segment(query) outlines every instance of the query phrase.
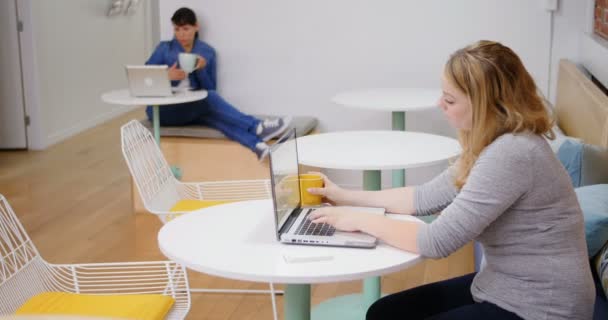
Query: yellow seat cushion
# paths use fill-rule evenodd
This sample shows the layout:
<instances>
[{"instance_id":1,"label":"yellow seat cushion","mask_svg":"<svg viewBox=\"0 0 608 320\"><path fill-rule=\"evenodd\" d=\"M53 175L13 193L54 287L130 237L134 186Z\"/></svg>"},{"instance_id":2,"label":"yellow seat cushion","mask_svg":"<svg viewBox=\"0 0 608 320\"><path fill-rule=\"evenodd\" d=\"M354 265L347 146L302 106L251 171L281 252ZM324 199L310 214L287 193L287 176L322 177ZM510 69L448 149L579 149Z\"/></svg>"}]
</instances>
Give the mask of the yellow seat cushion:
<instances>
[{"instance_id":1,"label":"yellow seat cushion","mask_svg":"<svg viewBox=\"0 0 608 320\"><path fill-rule=\"evenodd\" d=\"M234 200L180 200L169 210L172 212L183 212L192 211L217 205L222 204L228 203L235 202Z\"/></svg>"},{"instance_id":2,"label":"yellow seat cushion","mask_svg":"<svg viewBox=\"0 0 608 320\"><path fill-rule=\"evenodd\" d=\"M234 200L180 200L169 210L172 212L187 212L212 206L226 203L235 202ZM180 216L182 214L171 214L167 216L165 222L170 221Z\"/></svg>"},{"instance_id":3,"label":"yellow seat cushion","mask_svg":"<svg viewBox=\"0 0 608 320\"><path fill-rule=\"evenodd\" d=\"M15 314L22 315L70 315L124 318L143 320L163 319L171 309L174 303L174 298L167 296L150 294L134 295L98 295L78 294L58 292L45 292L32 297L17 310Z\"/></svg>"}]
</instances>

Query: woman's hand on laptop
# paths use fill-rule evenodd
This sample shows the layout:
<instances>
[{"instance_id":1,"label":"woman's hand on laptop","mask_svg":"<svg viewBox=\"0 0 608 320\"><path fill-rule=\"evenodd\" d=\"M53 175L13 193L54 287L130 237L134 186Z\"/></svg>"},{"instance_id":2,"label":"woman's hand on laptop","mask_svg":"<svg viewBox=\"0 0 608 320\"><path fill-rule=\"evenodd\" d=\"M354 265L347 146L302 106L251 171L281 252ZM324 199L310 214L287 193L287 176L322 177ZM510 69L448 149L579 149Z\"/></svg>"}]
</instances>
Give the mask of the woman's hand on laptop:
<instances>
[{"instance_id":1,"label":"woman's hand on laptop","mask_svg":"<svg viewBox=\"0 0 608 320\"><path fill-rule=\"evenodd\" d=\"M375 219L379 215L357 211L344 207L323 207L314 210L309 214L308 218L313 223L325 223L332 226L338 230L351 232L362 231L371 219Z\"/></svg>"},{"instance_id":2,"label":"woman's hand on laptop","mask_svg":"<svg viewBox=\"0 0 608 320\"><path fill-rule=\"evenodd\" d=\"M177 63L176 61L168 70L168 76L171 81L182 80L186 78L186 72L181 69L177 67Z\"/></svg>"},{"instance_id":3,"label":"woman's hand on laptop","mask_svg":"<svg viewBox=\"0 0 608 320\"><path fill-rule=\"evenodd\" d=\"M347 191L343 189L331 181L328 177L323 174L319 172L308 172L308 174L320 175L323 179L323 188L308 188L307 190L310 194L323 196L325 202L329 203L333 205L344 205L348 204L346 200L345 194Z\"/></svg>"}]
</instances>

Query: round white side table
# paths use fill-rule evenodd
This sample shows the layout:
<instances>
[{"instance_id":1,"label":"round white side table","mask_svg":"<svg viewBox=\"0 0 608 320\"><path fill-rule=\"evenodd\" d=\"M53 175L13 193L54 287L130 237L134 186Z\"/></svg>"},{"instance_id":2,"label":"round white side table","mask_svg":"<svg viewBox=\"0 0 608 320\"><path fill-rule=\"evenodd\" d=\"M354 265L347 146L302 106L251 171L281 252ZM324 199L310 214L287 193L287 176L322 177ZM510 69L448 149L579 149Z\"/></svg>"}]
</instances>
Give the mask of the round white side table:
<instances>
[{"instance_id":1,"label":"round white side table","mask_svg":"<svg viewBox=\"0 0 608 320\"><path fill-rule=\"evenodd\" d=\"M423 133L399 131L344 131L311 135L297 138L298 157L300 164L329 169L363 170L363 186L365 190L381 190L381 170L394 169L404 169L434 165L456 158L461 150L458 141L452 138L442 136ZM363 291L363 296L350 296L352 306L357 304L368 306L381 297L380 277L372 277L364 280ZM339 305L344 304L343 300L340 304L324 303L320 312L326 314L338 314Z\"/></svg>"},{"instance_id":2,"label":"round white side table","mask_svg":"<svg viewBox=\"0 0 608 320\"><path fill-rule=\"evenodd\" d=\"M159 106L164 106L169 107L174 104L183 103L201 100L207 97L207 90L200 90L194 91L184 90L178 91L171 96L161 97L137 97L131 96L129 89L122 89L120 90L115 90L104 93L101 97L102 101L111 104L123 105L127 106L150 105L153 107L153 130L155 139L160 148L160 127ZM172 170L177 179L181 178L181 172L178 167L172 166Z\"/></svg>"},{"instance_id":3,"label":"round white side table","mask_svg":"<svg viewBox=\"0 0 608 320\"><path fill-rule=\"evenodd\" d=\"M405 131L405 115L406 111L426 110L437 106L437 101L443 92L439 89L427 88L376 88L374 89L368 89L343 92L336 95L331 99L334 103L349 107L369 110L384 111L392 111L392 130ZM393 170L392 179L392 187L398 187L405 186L405 170L401 169Z\"/></svg>"},{"instance_id":4,"label":"round white side table","mask_svg":"<svg viewBox=\"0 0 608 320\"><path fill-rule=\"evenodd\" d=\"M207 97L207 90L202 90L192 91L184 90L176 92L174 95L165 97L133 97L128 89L123 89L106 92L100 97L106 103L130 106L145 105L151 105L153 108L153 119L154 135L158 144L160 141L159 106L166 106L170 107L170 105L201 100Z\"/></svg>"},{"instance_id":5,"label":"round white side table","mask_svg":"<svg viewBox=\"0 0 608 320\"><path fill-rule=\"evenodd\" d=\"M158 237L159 248L164 255L190 269L212 275L240 280L286 284L284 300L285 320L311 320L310 297L311 283L319 283L356 280L398 271L422 261L418 254L404 252L380 242L375 249L363 249L294 245L278 243L274 220L274 214L271 199L238 202L205 208L177 218L164 225L159 232ZM316 317L312 314L312 319L360 319L361 313L366 311L361 304L354 305L345 304L340 306L343 317ZM326 260L305 262L287 262L284 256L307 257L324 256ZM390 215L391 218L417 221L412 216Z\"/></svg>"}]
</instances>

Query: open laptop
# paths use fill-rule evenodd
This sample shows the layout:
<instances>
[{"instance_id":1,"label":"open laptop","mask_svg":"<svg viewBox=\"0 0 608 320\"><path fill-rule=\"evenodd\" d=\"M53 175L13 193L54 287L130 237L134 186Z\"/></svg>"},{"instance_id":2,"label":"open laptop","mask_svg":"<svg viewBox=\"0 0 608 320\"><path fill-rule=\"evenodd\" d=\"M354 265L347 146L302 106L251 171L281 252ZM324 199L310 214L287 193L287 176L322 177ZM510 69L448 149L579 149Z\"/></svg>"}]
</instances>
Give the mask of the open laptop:
<instances>
[{"instance_id":1,"label":"open laptop","mask_svg":"<svg viewBox=\"0 0 608 320\"><path fill-rule=\"evenodd\" d=\"M272 192L275 221L276 238L282 243L304 245L315 245L349 247L366 248L375 248L377 240L374 236L359 232L347 232L339 231L327 224L314 224L306 217L316 208L305 208L301 207L300 193L299 172L295 128L284 133L271 148L269 154ZM384 214L385 208L374 208L348 207L353 209L378 214Z\"/></svg>"},{"instance_id":2,"label":"open laptop","mask_svg":"<svg viewBox=\"0 0 608 320\"><path fill-rule=\"evenodd\" d=\"M126 65L125 67L131 95L135 97L161 97L172 96L174 92L172 89L168 74L168 65Z\"/></svg>"}]
</instances>

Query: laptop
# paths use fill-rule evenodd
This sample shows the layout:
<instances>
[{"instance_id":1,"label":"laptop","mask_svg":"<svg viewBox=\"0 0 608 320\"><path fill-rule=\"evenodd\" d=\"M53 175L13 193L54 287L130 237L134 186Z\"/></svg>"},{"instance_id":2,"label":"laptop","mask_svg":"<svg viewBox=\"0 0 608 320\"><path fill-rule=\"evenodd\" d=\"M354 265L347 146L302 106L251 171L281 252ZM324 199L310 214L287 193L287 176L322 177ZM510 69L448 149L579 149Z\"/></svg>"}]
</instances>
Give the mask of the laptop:
<instances>
[{"instance_id":1,"label":"laptop","mask_svg":"<svg viewBox=\"0 0 608 320\"><path fill-rule=\"evenodd\" d=\"M163 97L172 96L174 92L171 87L171 83L168 76L168 65L125 65L131 96L138 97Z\"/></svg>"},{"instance_id":2,"label":"laptop","mask_svg":"<svg viewBox=\"0 0 608 320\"><path fill-rule=\"evenodd\" d=\"M348 232L338 231L328 224L314 224L308 219L308 215L318 207L301 207L299 173L295 128L283 134L271 148L269 155L272 196L273 200L275 229L277 240L283 243L300 245L331 246L363 248L375 248L377 241L376 237L360 232ZM377 214L385 214L385 208L348 207L349 208Z\"/></svg>"}]
</instances>

